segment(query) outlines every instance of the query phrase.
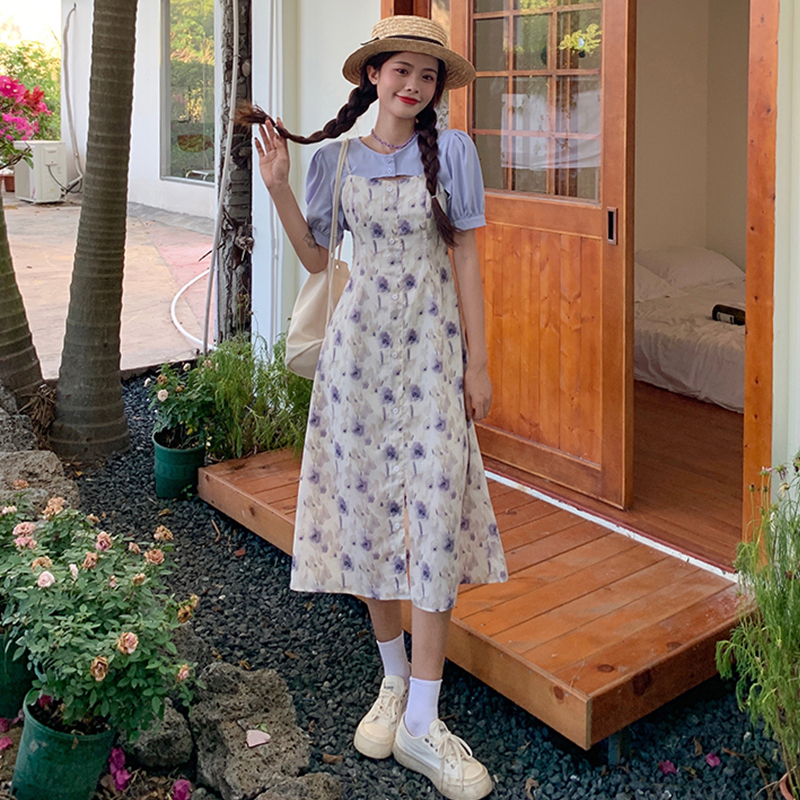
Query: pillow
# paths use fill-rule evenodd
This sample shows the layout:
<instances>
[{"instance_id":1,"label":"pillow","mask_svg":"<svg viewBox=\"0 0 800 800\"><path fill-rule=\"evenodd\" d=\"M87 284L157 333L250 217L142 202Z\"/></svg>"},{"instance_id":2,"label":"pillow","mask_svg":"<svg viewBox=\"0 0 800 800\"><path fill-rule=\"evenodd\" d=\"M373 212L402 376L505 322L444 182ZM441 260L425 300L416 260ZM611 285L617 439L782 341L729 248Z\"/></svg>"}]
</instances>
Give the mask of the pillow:
<instances>
[{"instance_id":1,"label":"pillow","mask_svg":"<svg viewBox=\"0 0 800 800\"><path fill-rule=\"evenodd\" d=\"M685 287L744 278L745 273L735 264L721 254L699 247L675 247L656 250L640 251L636 256L636 261L656 275L674 286Z\"/></svg>"},{"instance_id":2,"label":"pillow","mask_svg":"<svg viewBox=\"0 0 800 800\"><path fill-rule=\"evenodd\" d=\"M682 292L670 284L666 281L638 263L635 263L634 270L634 302L641 302L654 299L682 294Z\"/></svg>"}]
</instances>

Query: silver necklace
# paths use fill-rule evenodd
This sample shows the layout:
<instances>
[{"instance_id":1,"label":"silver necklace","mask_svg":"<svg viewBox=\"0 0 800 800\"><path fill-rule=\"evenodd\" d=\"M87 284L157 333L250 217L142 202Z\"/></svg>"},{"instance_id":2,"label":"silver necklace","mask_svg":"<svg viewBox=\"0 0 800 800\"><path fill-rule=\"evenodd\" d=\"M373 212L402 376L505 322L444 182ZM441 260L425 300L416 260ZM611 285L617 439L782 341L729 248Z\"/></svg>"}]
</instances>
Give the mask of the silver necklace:
<instances>
[{"instance_id":1,"label":"silver necklace","mask_svg":"<svg viewBox=\"0 0 800 800\"><path fill-rule=\"evenodd\" d=\"M402 149L412 141L416 135L416 131L403 143L399 145L392 144L385 141L378 137L373 127L370 134L378 143L392 150L396 151Z\"/></svg>"}]
</instances>

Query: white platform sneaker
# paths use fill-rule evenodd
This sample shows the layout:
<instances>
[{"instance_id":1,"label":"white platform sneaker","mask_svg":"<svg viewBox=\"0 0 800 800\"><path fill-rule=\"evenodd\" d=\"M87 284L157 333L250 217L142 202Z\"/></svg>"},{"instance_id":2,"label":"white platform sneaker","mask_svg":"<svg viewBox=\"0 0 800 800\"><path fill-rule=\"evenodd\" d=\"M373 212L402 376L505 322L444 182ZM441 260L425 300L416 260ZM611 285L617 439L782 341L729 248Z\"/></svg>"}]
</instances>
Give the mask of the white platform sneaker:
<instances>
[{"instance_id":1,"label":"white platform sneaker","mask_svg":"<svg viewBox=\"0 0 800 800\"><path fill-rule=\"evenodd\" d=\"M451 733L443 722L437 719L430 726L429 733L419 737L411 736L402 719L397 729L392 752L396 760L402 765L427 777L441 794L450 800L479 800L491 792L493 784L486 768L472 756L472 750L462 739Z\"/></svg>"},{"instance_id":2,"label":"white platform sneaker","mask_svg":"<svg viewBox=\"0 0 800 800\"><path fill-rule=\"evenodd\" d=\"M386 676L382 681L378 698L369 711L362 719L357 728L354 739L354 747L365 756L376 759L384 759L391 755L397 729L405 710L408 693L408 683L398 676Z\"/></svg>"}]
</instances>

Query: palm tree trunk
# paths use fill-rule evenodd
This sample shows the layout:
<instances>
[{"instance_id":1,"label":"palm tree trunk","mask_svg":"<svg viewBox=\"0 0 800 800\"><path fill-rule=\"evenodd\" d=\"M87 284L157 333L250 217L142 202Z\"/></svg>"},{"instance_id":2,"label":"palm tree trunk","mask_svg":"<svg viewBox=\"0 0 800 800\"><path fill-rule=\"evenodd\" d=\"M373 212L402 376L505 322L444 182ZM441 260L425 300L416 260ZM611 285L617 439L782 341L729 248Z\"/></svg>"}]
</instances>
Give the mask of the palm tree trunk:
<instances>
[{"instance_id":1,"label":"palm tree trunk","mask_svg":"<svg viewBox=\"0 0 800 800\"><path fill-rule=\"evenodd\" d=\"M40 364L32 339L21 295L16 281L8 239L2 199L0 194L0 382L15 395L19 404L23 405L36 391L43 382Z\"/></svg>"},{"instance_id":2,"label":"palm tree trunk","mask_svg":"<svg viewBox=\"0 0 800 800\"><path fill-rule=\"evenodd\" d=\"M93 30L89 122L84 190L70 292L68 316L58 384L56 416L50 443L61 456L89 460L129 448L129 434L122 400L120 370L120 331L126 223L128 169L130 148L136 17L136 0L95 0Z\"/></svg>"}]
</instances>

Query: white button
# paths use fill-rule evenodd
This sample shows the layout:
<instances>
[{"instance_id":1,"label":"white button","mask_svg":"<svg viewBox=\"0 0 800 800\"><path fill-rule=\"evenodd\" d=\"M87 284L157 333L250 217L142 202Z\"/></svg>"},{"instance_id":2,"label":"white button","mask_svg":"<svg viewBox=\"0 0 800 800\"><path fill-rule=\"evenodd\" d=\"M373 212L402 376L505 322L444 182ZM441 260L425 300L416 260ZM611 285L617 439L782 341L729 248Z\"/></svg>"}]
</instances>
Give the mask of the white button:
<instances>
[{"instance_id":1,"label":"white button","mask_svg":"<svg viewBox=\"0 0 800 800\"><path fill-rule=\"evenodd\" d=\"M392 296L393 301L398 299L398 295L399 294L395 293Z\"/></svg>"},{"instance_id":2,"label":"white button","mask_svg":"<svg viewBox=\"0 0 800 800\"><path fill-rule=\"evenodd\" d=\"M394 352L391 354L394 359L398 358L398 353L396 352Z\"/></svg>"},{"instance_id":3,"label":"white button","mask_svg":"<svg viewBox=\"0 0 800 800\"><path fill-rule=\"evenodd\" d=\"M390 238L388 241L388 242L390 245L395 243L395 239L394 238Z\"/></svg>"},{"instance_id":4,"label":"white button","mask_svg":"<svg viewBox=\"0 0 800 800\"><path fill-rule=\"evenodd\" d=\"M399 409L397 408L393 408L392 411L393 414L396 415L399 413Z\"/></svg>"},{"instance_id":5,"label":"white button","mask_svg":"<svg viewBox=\"0 0 800 800\"><path fill-rule=\"evenodd\" d=\"M392 471L395 473L399 472L399 466L394 466Z\"/></svg>"},{"instance_id":6,"label":"white button","mask_svg":"<svg viewBox=\"0 0 800 800\"><path fill-rule=\"evenodd\" d=\"M394 526L393 526L395 530L398 530L400 526L399 523L394 523Z\"/></svg>"}]
</instances>

